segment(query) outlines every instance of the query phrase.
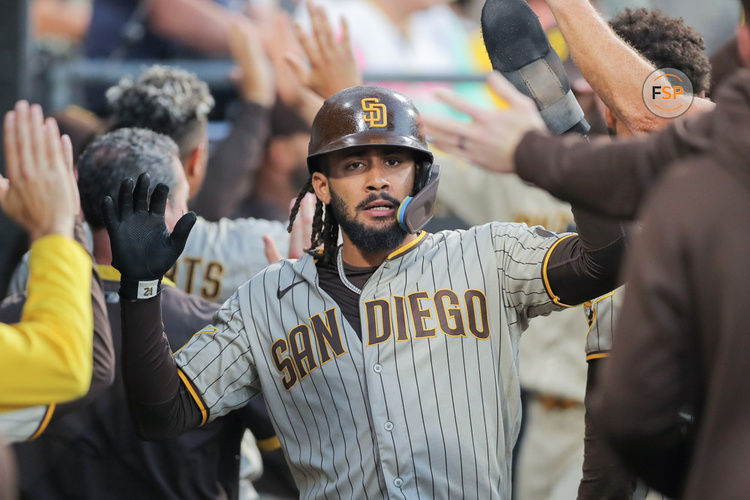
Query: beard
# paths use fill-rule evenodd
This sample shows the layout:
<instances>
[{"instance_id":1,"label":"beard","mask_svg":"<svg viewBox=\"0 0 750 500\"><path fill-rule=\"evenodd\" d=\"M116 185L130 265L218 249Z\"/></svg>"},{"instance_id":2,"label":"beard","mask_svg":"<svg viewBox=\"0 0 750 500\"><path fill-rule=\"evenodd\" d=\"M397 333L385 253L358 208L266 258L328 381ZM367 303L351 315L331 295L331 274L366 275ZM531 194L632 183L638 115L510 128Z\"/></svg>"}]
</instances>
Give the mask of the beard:
<instances>
[{"instance_id":1,"label":"beard","mask_svg":"<svg viewBox=\"0 0 750 500\"><path fill-rule=\"evenodd\" d=\"M403 229L395 218L389 224L376 228L371 228L349 216L348 204L331 189L331 201L330 208L332 213L342 230L356 247L365 253L372 254L395 250L401 246L408 233ZM401 202L385 194L377 195L373 194L355 207L355 212L376 200L385 200L391 202L397 208Z\"/></svg>"}]
</instances>

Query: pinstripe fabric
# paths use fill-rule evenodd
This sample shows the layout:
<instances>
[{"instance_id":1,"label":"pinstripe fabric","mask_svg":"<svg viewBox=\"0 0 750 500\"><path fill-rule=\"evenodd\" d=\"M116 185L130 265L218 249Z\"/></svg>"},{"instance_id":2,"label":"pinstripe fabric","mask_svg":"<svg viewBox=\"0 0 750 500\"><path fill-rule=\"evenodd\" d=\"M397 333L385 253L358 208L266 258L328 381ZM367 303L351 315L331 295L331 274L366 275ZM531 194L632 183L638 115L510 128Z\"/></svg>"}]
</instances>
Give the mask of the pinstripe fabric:
<instances>
[{"instance_id":1,"label":"pinstripe fabric","mask_svg":"<svg viewBox=\"0 0 750 500\"><path fill-rule=\"evenodd\" d=\"M623 285L612 292L596 299L584 308L589 322L589 328L586 339L586 359L589 360L608 356L612 348L616 318L620 308L625 290Z\"/></svg>"},{"instance_id":2,"label":"pinstripe fabric","mask_svg":"<svg viewBox=\"0 0 750 500\"><path fill-rule=\"evenodd\" d=\"M544 289L541 262L558 235L524 225L492 223L465 231L449 231L427 236L417 245L384 261L363 287L360 303L362 341L341 313L334 299L317 286L317 271L312 257L273 264L238 290L215 316L216 331L194 336L175 358L201 395L213 419L244 404L256 391L263 390L276 430L303 498L510 498L511 451L517 437L520 415L517 351L519 338L530 317L557 309ZM280 298L277 291L301 281Z\"/></svg>"},{"instance_id":3,"label":"pinstripe fabric","mask_svg":"<svg viewBox=\"0 0 750 500\"><path fill-rule=\"evenodd\" d=\"M47 413L48 406L34 406L8 412L0 413L0 433L3 437L4 443L11 443L25 441L32 437L40 427Z\"/></svg>"}]
</instances>

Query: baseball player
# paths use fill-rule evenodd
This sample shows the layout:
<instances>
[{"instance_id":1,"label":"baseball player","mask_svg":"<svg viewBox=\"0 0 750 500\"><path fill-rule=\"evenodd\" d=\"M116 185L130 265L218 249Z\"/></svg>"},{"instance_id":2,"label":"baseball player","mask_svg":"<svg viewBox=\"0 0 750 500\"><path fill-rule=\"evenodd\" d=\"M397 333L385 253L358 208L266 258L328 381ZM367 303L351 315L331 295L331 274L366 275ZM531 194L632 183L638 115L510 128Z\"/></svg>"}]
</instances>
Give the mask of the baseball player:
<instances>
[{"instance_id":1,"label":"baseball player","mask_svg":"<svg viewBox=\"0 0 750 500\"><path fill-rule=\"evenodd\" d=\"M596 297L613 288L624 241L618 226L578 213L579 234L558 234L517 223L493 223L466 230L427 234L419 229L430 219L439 173L419 128L419 114L407 97L380 87L352 87L328 98L314 120L308 160L311 176L299 197L313 191L318 199L311 246L321 250L271 265L237 290L208 324L172 357L160 323L160 280L180 252L196 216L186 214L169 235L161 218L167 190L157 186L149 202L145 180L122 182L118 211L109 197L102 203L113 250L113 263L122 273L123 368L130 407L140 434L152 438L173 435L203 424L244 404L261 390L302 498L342 497L347 498L511 498L511 451L517 436L520 414L516 357L518 341L530 318ZM533 113L535 106L496 74L491 84L520 114Z\"/></svg>"}]
</instances>

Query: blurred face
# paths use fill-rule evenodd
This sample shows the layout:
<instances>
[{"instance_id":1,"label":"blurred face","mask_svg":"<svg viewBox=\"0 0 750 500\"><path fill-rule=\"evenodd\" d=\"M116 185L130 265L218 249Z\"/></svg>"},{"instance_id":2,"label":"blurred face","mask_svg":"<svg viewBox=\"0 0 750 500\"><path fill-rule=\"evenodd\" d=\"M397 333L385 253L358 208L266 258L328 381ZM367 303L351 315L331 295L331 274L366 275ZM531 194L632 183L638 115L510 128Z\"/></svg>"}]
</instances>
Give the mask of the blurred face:
<instances>
[{"instance_id":1,"label":"blurred face","mask_svg":"<svg viewBox=\"0 0 750 500\"><path fill-rule=\"evenodd\" d=\"M171 232L179 219L188 211L187 204L190 189L180 160L175 155L173 164L178 180L174 188L170 191L170 195L166 205L165 214L165 224L168 230Z\"/></svg>"},{"instance_id":2,"label":"blurred face","mask_svg":"<svg viewBox=\"0 0 750 500\"><path fill-rule=\"evenodd\" d=\"M392 250L400 246L407 234L400 226L396 218L397 211L402 200L413 191L416 168L413 154L406 149L389 147L360 147L332 153L327 158L327 175L317 172L313 174L313 185L320 200L330 206L344 233L355 246L368 253Z\"/></svg>"}]
</instances>

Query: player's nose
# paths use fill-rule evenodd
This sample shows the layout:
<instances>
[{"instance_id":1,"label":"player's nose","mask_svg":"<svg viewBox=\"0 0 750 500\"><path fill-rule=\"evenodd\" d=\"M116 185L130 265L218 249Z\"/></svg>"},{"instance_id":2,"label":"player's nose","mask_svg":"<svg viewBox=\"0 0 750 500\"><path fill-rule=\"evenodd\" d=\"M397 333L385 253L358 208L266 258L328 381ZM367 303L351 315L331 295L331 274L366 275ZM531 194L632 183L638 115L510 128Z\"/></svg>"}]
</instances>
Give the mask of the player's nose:
<instances>
[{"instance_id":1,"label":"player's nose","mask_svg":"<svg viewBox=\"0 0 750 500\"><path fill-rule=\"evenodd\" d=\"M371 166L367 173L367 178L366 191L378 191L390 189L391 182L389 178L389 174L388 169L382 167L384 166L377 164Z\"/></svg>"}]
</instances>

